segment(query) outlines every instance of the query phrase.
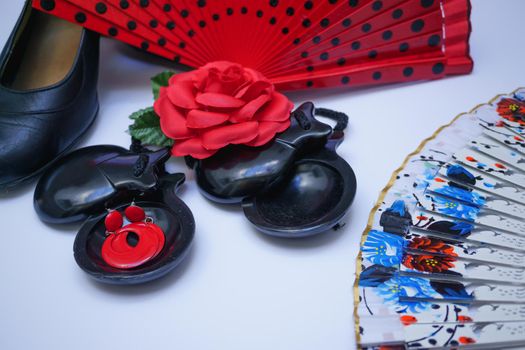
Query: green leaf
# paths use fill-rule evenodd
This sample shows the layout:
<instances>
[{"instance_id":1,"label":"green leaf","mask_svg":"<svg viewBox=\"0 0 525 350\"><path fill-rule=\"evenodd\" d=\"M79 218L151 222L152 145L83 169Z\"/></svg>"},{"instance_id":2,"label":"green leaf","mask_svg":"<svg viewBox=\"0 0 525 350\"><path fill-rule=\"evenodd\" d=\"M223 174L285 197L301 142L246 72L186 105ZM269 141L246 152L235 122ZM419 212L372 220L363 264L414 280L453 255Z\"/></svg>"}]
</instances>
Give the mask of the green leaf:
<instances>
[{"instance_id":1,"label":"green leaf","mask_svg":"<svg viewBox=\"0 0 525 350\"><path fill-rule=\"evenodd\" d=\"M139 140L146 145L151 145L163 147L172 146L174 141L165 136L162 131L160 125L160 120L154 111L152 107L151 107L137 111L130 115L130 119L134 121L132 125L129 126L129 132L131 136Z\"/></svg>"},{"instance_id":2,"label":"green leaf","mask_svg":"<svg viewBox=\"0 0 525 350\"><path fill-rule=\"evenodd\" d=\"M158 99L160 90L161 87L165 87L169 85L169 80L175 73L176 72L169 71L165 71L151 78L151 82L154 98L155 100Z\"/></svg>"}]
</instances>

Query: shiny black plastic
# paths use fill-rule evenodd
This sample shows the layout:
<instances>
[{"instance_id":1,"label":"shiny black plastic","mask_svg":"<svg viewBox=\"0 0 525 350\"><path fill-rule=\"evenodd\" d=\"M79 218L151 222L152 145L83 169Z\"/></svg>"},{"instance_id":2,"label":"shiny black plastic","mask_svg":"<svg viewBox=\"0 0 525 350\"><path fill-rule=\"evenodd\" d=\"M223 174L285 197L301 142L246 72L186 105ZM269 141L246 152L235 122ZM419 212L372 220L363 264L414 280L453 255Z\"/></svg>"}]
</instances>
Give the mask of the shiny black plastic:
<instances>
[{"instance_id":1,"label":"shiny black plastic","mask_svg":"<svg viewBox=\"0 0 525 350\"><path fill-rule=\"evenodd\" d=\"M34 196L34 207L41 220L48 223L58 224L80 222L92 215L100 214L107 208L111 208L119 203L130 202L142 192L157 188L159 177L165 173L163 165L170 157L169 150L165 149L155 152L143 152L139 154L118 146L106 145L100 145L79 149L61 158L49 169L42 176L37 184Z\"/></svg>"},{"instance_id":2,"label":"shiny black plastic","mask_svg":"<svg viewBox=\"0 0 525 350\"><path fill-rule=\"evenodd\" d=\"M164 247L157 257L143 265L129 270L123 270L114 268L105 263L101 256L101 248L106 236L106 231L104 223L105 213L88 219L82 226L75 240L74 247L74 254L77 264L87 273L99 282L124 285L144 283L162 277L173 269L186 257L194 237L195 225L193 216L189 208L175 194L177 189L184 181L184 174L176 174L158 190L144 193L135 204L145 209L147 216L154 218L154 222L164 230L166 240ZM130 203L115 208L121 210Z\"/></svg>"},{"instance_id":3,"label":"shiny black plastic","mask_svg":"<svg viewBox=\"0 0 525 350\"><path fill-rule=\"evenodd\" d=\"M301 115L300 119L292 118L292 123L289 129L277 136L274 141L265 146L256 148L236 145L232 145L223 149L213 156L203 160L195 160L193 166L195 170L197 182L202 193L211 200L222 203L238 203L245 197L250 196L269 190L278 184L287 176L295 161L303 154L316 147L322 146L333 131L330 126L320 122L314 118L314 105L310 102L302 104L292 115Z\"/></svg>"},{"instance_id":4,"label":"shiny black plastic","mask_svg":"<svg viewBox=\"0 0 525 350\"><path fill-rule=\"evenodd\" d=\"M34 198L34 206L40 218L47 223L61 224L84 221L76 237L74 247L75 260L84 271L100 282L115 284L134 284L147 282L165 275L179 264L187 254L194 236L195 224L191 211L176 195L176 190L186 181L183 173L167 174L163 164L171 157L168 149L151 152L141 148L138 152L129 151L121 147L108 145L101 145L79 149L61 158L43 174L36 187ZM117 269L107 265L101 257L101 248L106 236L104 221L108 209L123 209L133 201L145 210L147 215L164 230L166 242L163 249L154 259L141 266L131 269Z\"/></svg>"},{"instance_id":5,"label":"shiny black plastic","mask_svg":"<svg viewBox=\"0 0 525 350\"><path fill-rule=\"evenodd\" d=\"M295 238L309 236L324 232L336 226L347 212L354 199L356 191L356 179L353 171L346 161L335 153L336 142L329 142L326 147L307 155L296 161L288 177L273 189L257 196L245 198L242 203L245 215L256 228L267 234L282 237Z\"/></svg>"}]
</instances>

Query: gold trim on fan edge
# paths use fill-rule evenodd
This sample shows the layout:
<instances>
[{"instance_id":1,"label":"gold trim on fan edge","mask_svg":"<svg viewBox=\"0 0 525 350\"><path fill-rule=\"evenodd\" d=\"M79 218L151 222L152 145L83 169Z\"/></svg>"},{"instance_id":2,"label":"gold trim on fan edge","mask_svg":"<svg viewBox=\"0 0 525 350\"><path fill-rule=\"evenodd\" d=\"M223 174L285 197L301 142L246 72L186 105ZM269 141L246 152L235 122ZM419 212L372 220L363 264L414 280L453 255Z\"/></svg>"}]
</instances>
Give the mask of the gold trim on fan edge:
<instances>
[{"instance_id":1,"label":"gold trim on fan edge","mask_svg":"<svg viewBox=\"0 0 525 350\"><path fill-rule=\"evenodd\" d=\"M359 279L361 272L361 248L367 238L369 232L372 227L374 216L386 195L394 183L397 177L406 166L410 158L419 153L428 142L434 139L445 129L450 126L462 116L468 114L474 113L479 108L486 105L490 105L502 96L507 94L498 94L487 102L485 103L479 104L468 112L464 112L457 115L448 123L440 127L429 137L423 140L416 150L407 155L401 165L392 174L389 181L380 193L376 202L370 212L368 218L367 225L364 230L360 241L359 251L356 260L356 275L353 288L354 296L354 310L353 314L354 318L354 329L356 338L357 348L361 349L360 341L359 320L359 316L357 315L359 302L358 295L358 289ZM520 87L509 93L510 95L520 90L525 89L525 87Z\"/></svg>"}]
</instances>

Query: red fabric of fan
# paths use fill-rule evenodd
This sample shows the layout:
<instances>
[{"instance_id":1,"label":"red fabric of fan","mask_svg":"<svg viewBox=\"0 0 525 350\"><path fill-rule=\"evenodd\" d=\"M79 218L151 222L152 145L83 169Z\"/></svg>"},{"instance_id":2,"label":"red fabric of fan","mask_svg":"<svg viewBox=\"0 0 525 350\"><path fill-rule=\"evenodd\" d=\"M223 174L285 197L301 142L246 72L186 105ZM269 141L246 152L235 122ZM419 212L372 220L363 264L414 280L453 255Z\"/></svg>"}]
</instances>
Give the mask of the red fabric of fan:
<instances>
[{"instance_id":1,"label":"red fabric of fan","mask_svg":"<svg viewBox=\"0 0 525 350\"><path fill-rule=\"evenodd\" d=\"M344 86L357 86L440 78L446 75L470 73L472 66L468 45L470 4L468 0L288 0L102 0L33 0L33 7L168 59L193 67L200 67L209 62L227 60L259 71L281 90Z\"/></svg>"}]
</instances>

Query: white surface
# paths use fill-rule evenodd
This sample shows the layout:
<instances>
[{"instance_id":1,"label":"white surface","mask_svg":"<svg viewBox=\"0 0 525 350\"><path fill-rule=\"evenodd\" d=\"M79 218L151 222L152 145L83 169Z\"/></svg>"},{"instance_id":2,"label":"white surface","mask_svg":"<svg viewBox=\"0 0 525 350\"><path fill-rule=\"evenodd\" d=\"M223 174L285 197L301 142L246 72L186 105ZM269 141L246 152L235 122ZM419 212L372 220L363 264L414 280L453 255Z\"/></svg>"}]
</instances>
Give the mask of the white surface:
<instances>
[{"instance_id":1,"label":"white surface","mask_svg":"<svg viewBox=\"0 0 525 350\"><path fill-rule=\"evenodd\" d=\"M72 253L76 227L59 229L41 224L32 208L32 197L34 185L0 200L0 218L2 222L0 249L0 349L147 349L304 350L345 350L354 348L353 309L352 287L356 253L369 211L392 172L419 143L456 115L488 100L498 93L508 92L525 83L523 33L524 0L505 1L473 0L473 29L471 43L475 66L473 74L435 81L351 91L314 91L289 94L296 103L312 99L317 105L347 112L350 116L350 126L339 152L355 169L359 185L357 196L343 229L320 237L296 241L267 238L256 232L249 224L239 208L215 206L199 195L191 174L180 161L174 162L173 168L190 175L181 198L192 208L197 224L196 238L190 258L175 272L160 281L137 287L110 287L93 282L75 264ZM99 89L101 108L98 120L82 145L110 143L126 146L130 143L126 132L130 112L152 104L148 78L165 68L160 61L153 60L117 42L103 39ZM0 2L0 44L5 43L22 6L22 0Z\"/></svg>"}]
</instances>

